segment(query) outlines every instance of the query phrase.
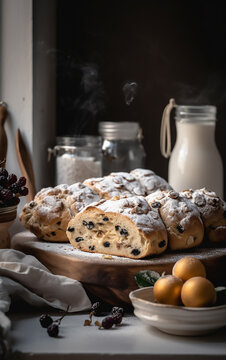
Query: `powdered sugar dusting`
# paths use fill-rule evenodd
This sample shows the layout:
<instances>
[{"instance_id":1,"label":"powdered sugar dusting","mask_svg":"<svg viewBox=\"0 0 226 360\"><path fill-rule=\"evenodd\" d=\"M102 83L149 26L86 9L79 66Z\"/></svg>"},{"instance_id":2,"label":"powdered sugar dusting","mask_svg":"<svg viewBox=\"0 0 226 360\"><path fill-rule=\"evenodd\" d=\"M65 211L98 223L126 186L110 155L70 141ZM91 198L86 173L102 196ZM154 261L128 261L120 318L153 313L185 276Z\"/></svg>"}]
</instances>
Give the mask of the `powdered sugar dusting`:
<instances>
[{"instance_id":1,"label":"powdered sugar dusting","mask_svg":"<svg viewBox=\"0 0 226 360\"><path fill-rule=\"evenodd\" d=\"M191 199L192 202L197 206L199 211L201 214L204 221L208 220L210 218L218 213L222 212L223 213L226 209L226 204L222 199L217 196L215 192L210 191L205 188L201 188L203 189L191 190L186 190L182 192L183 195ZM226 219L225 222L226 224Z\"/></svg>"},{"instance_id":2,"label":"powdered sugar dusting","mask_svg":"<svg viewBox=\"0 0 226 360\"><path fill-rule=\"evenodd\" d=\"M192 216L198 217L201 222L200 214L197 208L191 201L181 194L173 192L159 191L159 190L147 196L146 199L149 204L153 204L157 201L159 201L161 205L160 212L164 217L164 221L171 223L176 222L181 219L184 226L188 226ZM172 196L177 198L170 197Z\"/></svg>"},{"instance_id":3,"label":"powdered sugar dusting","mask_svg":"<svg viewBox=\"0 0 226 360\"><path fill-rule=\"evenodd\" d=\"M165 229L164 225L156 209L151 209L144 197L140 196L133 196L126 198L121 198L117 200L107 200L101 203L93 204L91 206L95 206L105 213L112 212L117 214L121 214L130 218L137 227L144 232L149 233L153 231L156 231Z\"/></svg>"},{"instance_id":4,"label":"powdered sugar dusting","mask_svg":"<svg viewBox=\"0 0 226 360\"><path fill-rule=\"evenodd\" d=\"M100 194L100 196L109 199L115 196L127 196L136 195L141 196L139 195L145 196L145 190L141 184L130 174L125 172L113 173L109 175L102 178L93 178L85 180L83 184L90 186Z\"/></svg>"},{"instance_id":5,"label":"powdered sugar dusting","mask_svg":"<svg viewBox=\"0 0 226 360\"><path fill-rule=\"evenodd\" d=\"M172 187L168 184L166 180L159 176L154 173L153 171L144 169L134 169L136 170L131 171L131 173L140 183L144 188L147 195L150 194L159 189L162 190L172 190Z\"/></svg>"}]
</instances>

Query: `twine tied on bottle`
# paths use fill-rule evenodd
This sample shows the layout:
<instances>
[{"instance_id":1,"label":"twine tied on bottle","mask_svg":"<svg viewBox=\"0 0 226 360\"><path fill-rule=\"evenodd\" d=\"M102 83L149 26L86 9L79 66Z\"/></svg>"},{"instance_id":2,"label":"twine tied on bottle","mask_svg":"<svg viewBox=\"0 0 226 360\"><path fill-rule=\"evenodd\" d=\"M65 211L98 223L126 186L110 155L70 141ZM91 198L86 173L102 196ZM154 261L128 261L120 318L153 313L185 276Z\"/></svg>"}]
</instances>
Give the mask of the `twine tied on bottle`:
<instances>
[{"instance_id":1,"label":"twine tied on bottle","mask_svg":"<svg viewBox=\"0 0 226 360\"><path fill-rule=\"evenodd\" d=\"M165 158L169 158L169 157L171 154L171 140L170 121L170 114L173 108L177 106L174 99L170 99L163 112L161 124L160 137L160 147L161 153Z\"/></svg>"}]
</instances>

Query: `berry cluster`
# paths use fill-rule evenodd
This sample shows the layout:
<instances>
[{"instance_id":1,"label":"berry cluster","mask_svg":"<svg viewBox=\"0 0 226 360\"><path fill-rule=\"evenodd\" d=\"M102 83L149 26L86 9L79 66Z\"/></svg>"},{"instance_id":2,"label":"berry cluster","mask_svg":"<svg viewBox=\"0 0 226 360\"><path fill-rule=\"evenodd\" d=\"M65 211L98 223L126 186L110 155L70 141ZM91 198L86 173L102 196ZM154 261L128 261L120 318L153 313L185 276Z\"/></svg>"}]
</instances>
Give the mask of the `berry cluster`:
<instances>
[{"instance_id":1,"label":"berry cluster","mask_svg":"<svg viewBox=\"0 0 226 360\"><path fill-rule=\"evenodd\" d=\"M4 168L0 167L0 208L5 207L13 206L18 204L20 201L19 197L22 196L26 196L28 193L28 188L24 185L26 185L26 178L21 176L18 180L16 175L14 174L8 174L8 171Z\"/></svg>"},{"instance_id":2,"label":"berry cluster","mask_svg":"<svg viewBox=\"0 0 226 360\"><path fill-rule=\"evenodd\" d=\"M117 325L121 324L124 313L124 309L120 307L113 307L111 310L111 314L103 319L102 322L96 321L94 325L98 326L100 330L101 328L108 329L112 328L113 325ZM100 316L104 313L104 309L103 304L99 302L95 302L92 306L91 312L90 315L90 320L86 320L84 325L91 325L92 320L92 316Z\"/></svg>"},{"instance_id":3,"label":"berry cluster","mask_svg":"<svg viewBox=\"0 0 226 360\"><path fill-rule=\"evenodd\" d=\"M43 328L47 328L47 332L50 337L57 337L59 332L59 327L62 320L66 315L67 315L69 306L64 314L58 319L57 319L54 321L50 315L46 314L42 314L39 319L40 323Z\"/></svg>"}]
</instances>

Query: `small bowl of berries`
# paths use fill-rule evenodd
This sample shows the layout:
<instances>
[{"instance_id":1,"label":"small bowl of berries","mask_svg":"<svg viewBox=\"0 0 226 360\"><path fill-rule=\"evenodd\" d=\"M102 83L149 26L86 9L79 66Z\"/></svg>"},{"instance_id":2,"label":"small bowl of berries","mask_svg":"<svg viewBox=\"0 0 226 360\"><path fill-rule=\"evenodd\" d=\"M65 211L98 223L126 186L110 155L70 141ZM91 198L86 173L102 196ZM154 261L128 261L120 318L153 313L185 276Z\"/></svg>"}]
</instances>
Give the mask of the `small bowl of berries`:
<instances>
[{"instance_id":1,"label":"small bowl of berries","mask_svg":"<svg viewBox=\"0 0 226 360\"><path fill-rule=\"evenodd\" d=\"M20 197L28 195L28 188L24 185L26 185L26 178L24 177L17 178L16 174L9 174L6 168L0 167L0 236L0 249L6 248L10 248L10 237L8 232L9 228L13 222L16 218L17 214L17 207L20 201Z\"/></svg>"}]
</instances>

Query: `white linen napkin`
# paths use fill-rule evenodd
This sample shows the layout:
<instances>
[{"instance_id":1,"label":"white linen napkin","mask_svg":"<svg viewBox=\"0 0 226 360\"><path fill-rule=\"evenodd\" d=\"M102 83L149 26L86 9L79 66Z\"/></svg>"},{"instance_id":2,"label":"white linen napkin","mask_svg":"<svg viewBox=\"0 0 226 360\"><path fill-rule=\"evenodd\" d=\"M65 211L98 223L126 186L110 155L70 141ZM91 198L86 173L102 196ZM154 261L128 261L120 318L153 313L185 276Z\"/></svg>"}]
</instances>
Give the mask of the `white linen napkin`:
<instances>
[{"instance_id":1,"label":"white linen napkin","mask_svg":"<svg viewBox=\"0 0 226 360\"><path fill-rule=\"evenodd\" d=\"M68 311L73 312L90 309L91 303L81 283L76 280L71 279L67 277L53 274L42 264L34 257L12 249L1 249L0 252L0 337L6 337L10 329L10 321L5 314L9 309L11 303L11 299L15 296L23 299L30 304L38 307L49 305L57 309L66 310L68 306Z\"/></svg>"}]
</instances>

